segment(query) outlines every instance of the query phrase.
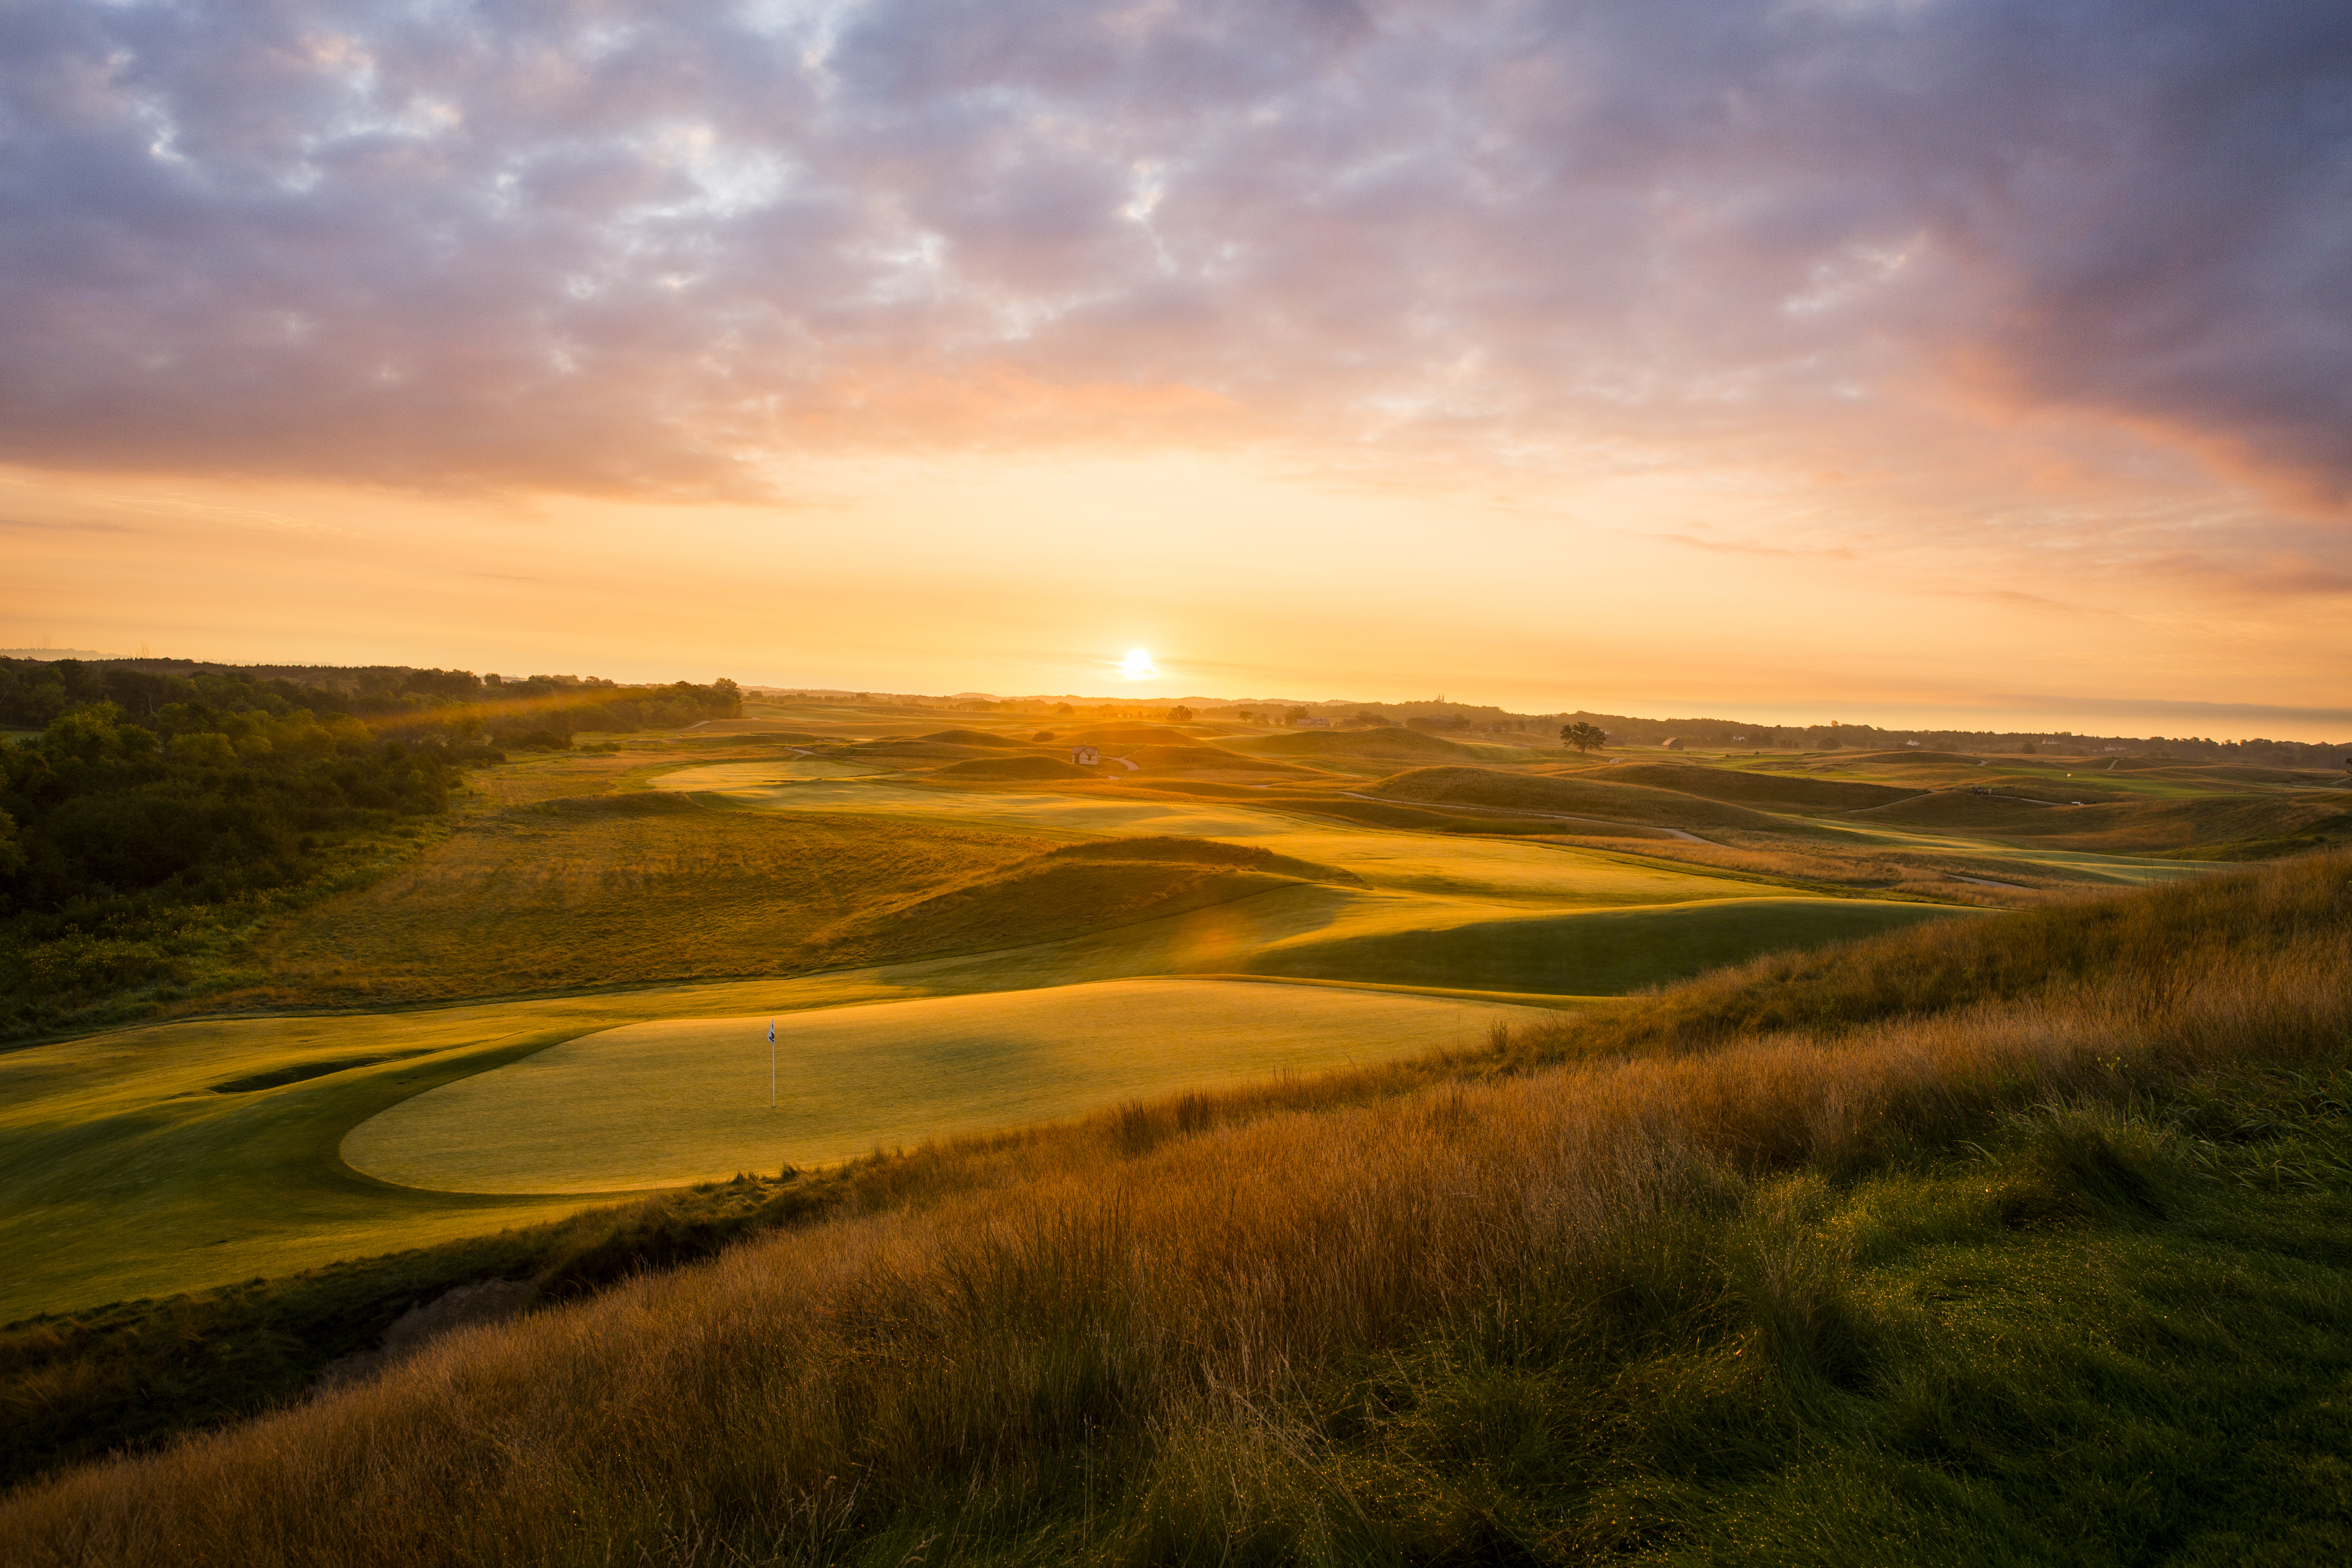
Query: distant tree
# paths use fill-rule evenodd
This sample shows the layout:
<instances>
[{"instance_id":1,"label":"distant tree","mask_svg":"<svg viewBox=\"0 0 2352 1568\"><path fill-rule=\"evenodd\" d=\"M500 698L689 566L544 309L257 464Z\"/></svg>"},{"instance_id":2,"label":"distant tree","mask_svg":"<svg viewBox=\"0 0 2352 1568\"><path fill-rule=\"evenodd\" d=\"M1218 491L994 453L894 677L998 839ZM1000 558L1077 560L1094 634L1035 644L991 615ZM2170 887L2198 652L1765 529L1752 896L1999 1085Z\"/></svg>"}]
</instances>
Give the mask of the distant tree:
<instances>
[{"instance_id":1,"label":"distant tree","mask_svg":"<svg viewBox=\"0 0 2352 1568\"><path fill-rule=\"evenodd\" d=\"M1168 722L1183 723L1192 721L1194 717L1193 710L1185 706L1176 705L1167 710L1166 718Z\"/></svg>"},{"instance_id":2,"label":"distant tree","mask_svg":"<svg viewBox=\"0 0 2352 1568\"><path fill-rule=\"evenodd\" d=\"M1561 726L1559 734L1564 745L1582 752L1589 752L1605 746L1608 737L1605 731L1597 726L1586 721L1579 721Z\"/></svg>"},{"instance_id":3,"label":"distant tree","mask_svg":"<svg viewBox=\"0 0 2352 1568\"><path fill-rule=\"evenodd\" d=\"M1285 710L1282 716L1284 724L1293 726L1310 716L1308 710L1303 707L1295 706Z\"/></svg>"}]
</instances>

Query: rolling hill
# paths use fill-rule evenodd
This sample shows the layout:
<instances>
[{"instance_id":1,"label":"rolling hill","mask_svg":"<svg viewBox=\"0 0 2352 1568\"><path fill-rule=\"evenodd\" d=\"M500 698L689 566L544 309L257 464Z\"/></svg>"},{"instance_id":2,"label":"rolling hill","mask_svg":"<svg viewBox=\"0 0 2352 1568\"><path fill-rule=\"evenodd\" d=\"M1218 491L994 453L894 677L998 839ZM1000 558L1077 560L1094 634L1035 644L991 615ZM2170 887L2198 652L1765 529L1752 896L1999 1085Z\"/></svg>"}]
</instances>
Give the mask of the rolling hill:
<instances>
[{"instance_id":1,"label":"rolling hill","mask_svg":"<svg viewBox=\"0 0 2352 1568\"><path fill-rule=\"evenodd\" d=\"M1396 800L1561 815L1674 828L1730 827L1788 832L1788 823L1741 806L1647 785L1604 781L1589 774L1543 775L1475 767L1431 767L1410 770L1370 785L1371 792Z\"/></svg>"}]
</instances>

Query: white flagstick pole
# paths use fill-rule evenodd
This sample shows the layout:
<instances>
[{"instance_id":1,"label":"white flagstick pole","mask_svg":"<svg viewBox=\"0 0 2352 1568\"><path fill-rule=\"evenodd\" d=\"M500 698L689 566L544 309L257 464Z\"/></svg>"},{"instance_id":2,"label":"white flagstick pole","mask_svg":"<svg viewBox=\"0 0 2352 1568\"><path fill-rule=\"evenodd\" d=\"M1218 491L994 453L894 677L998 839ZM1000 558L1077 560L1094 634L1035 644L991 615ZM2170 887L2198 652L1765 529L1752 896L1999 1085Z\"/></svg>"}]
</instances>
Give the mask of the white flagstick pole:
<instances>
[{"instance_id":1,"label":"white flagstick pole","mask_svg":"<svg viewBox=\"0 0 2352 1568\"><path fill-rule=\"evenodd\" d=\"M771 1109L774 1110L776 1101L776 1079L775 1030L774 1023L772 1019L768 1027L768 1041L771 1046Z\"/></svg>"}]
</instances>

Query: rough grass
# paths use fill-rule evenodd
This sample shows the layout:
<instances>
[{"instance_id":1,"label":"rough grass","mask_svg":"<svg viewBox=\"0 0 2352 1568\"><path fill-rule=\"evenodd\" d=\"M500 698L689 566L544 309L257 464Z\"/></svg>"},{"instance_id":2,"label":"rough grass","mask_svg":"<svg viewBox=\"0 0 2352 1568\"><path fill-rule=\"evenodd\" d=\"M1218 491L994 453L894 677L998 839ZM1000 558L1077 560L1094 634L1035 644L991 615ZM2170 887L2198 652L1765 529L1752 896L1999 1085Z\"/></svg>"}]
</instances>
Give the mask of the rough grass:
<instances>
[{"instance_id":1,"label":"rough grass","mask_svg":"<svg viewBox=\"0 0 2352 1568\"><path fill-rule=\"evenodd\" d=\"M1389 727L1360 731L1308 731L1270 736L1223 740L1218 743L1225 749L1253 755L1280 758L1326 757L1393 762L1415 760L1462 759L1479 755L1475 749L1415 730Z\"/></svg>"},{"instance_id":2,"label":"rough grass","mask_svg":"<svg viewBox=\"0 0 2352 1568\"><path fill-rule=\"evenodd\" d=\"M1066 1130L940 1148L876 1170L852 1215L509 1325L458 1334L375 1383L155 1457L89 1469L0 1504L0 1535L24 1563L949 1562L2330 1561L2352 1545L2343 1392L2352 1375L2352 1146L2344 1118L2352 1033L2352 868L2340 857L2116 901L1889 938L1820 978L1830 1001L1807 1008L1793 971L1711 983L1717 1026L1678 992L1614 1035L1570 1035L1509 1071L1510 1053L1410 1071L1140 1109ZM1971 991L1937 953L1998 922L2041 940L1976 946L2010 979ZM2144 940L2186 938L2173 983L2151 989ZM1768 996L1822 1030L1754 1033Z\"/></svg>"},{"instance_id":3,"label":"rough grass","mask_svg":"<svg viewBox=\"0 0 2352 1568\"><path fill-rule=\"evenodd\" d=\"M276 1005L423 1000L788 972L793 952L818 931L879 899L950 882L1032 854L1040 841L1008 831L938 823L915 835L887 821L854 816L709 809L673 795L645 793L546 801L478 814L406 869L310 910L259 944L268 976L231 997L234 1003Z\"/></svg>"},{"instance_id":4,"label":"rough grass","mask_svg":"<svg viewBox=\"0 0 2352 1568\"><path fill-rule=\"evenodd\" d=\"M1370 786L1381 795L1399 800L1552 813L1655 826L1683 828L1730 827L1787 832L1791 825L1760 812L1668 790L1610 782L1586 774L1550 776L1486 768L1432 767L1409 770Z\"/></svg>"},{"instance_id":5,"label":"rough grass","mask_svg":"<svg viewBox=\"0 0 2352 1568\"><path fill-rule=\"evenodd\" d=\"M1847 810L1885 805L1917 795L1916 789L1846 780L1675 763L1639 763L1612 768L1606 777L1611 782L1671 790L1704 798L1782 810Z\"/></svg>"},{"instance_id":6,"label":"rough grass","mask_svg":"<svg viewBox=\"0 0 2352 1568\"><path fill-rule=\"evenodd\" d=\"M2042 846L2112 853L2139 853L2200 850L2223 854L2235 845L2293 838L2336 840L2352 834L2352 795L2288 797L2263 795L2044 805L2010 798L1948 792L1858 813L1858 820L1982 834ZM2062 779L2043 786L2062 798L2068 783Z\"/></svg>"},{"instance_id":7,"label":"rough grass","mask_svg":"<svg viewBox=\"0 0 2352 1568\"><path fill-rule=\"evenodd\" d=\"M1054 756L983 757L953 763L934 771L930 776L943 780L1089 780L1098 776L1092 771Z\"/></svg>"}]
</instances>

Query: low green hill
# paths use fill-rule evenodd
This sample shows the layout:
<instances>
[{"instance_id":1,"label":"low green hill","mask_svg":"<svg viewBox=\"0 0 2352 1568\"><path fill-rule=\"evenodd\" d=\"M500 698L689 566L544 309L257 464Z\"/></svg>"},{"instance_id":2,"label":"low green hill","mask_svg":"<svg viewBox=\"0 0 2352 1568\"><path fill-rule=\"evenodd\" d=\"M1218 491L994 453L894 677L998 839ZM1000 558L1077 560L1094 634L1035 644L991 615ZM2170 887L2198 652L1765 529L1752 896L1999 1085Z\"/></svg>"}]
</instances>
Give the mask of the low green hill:
<instances>
[{"instance_id":1,"label":"low green hill","mask_svg":"<svg viewBox=\"0 0 2352 1568\"><path fill-rule=\"evenodd\" d=\"M933 771L929 776L937 779L1049 780L1085 780L1097 777L1095 772L1053 756L1028 755L972 759L957 762Z\"/></svg>"},{"instance_id":2,"label":"low green hill","mask_svg":"<svg viewBox=\"0 0 2352 1568\"><path fill-rule=\"evenodd\" d=\"M1022 747L1025 742L1009 736L961 728L951 728L919 737L924 742L1000 748Z\"/></svg>"},{"instance_id":3,"label":"low green hill","mask_svg":"<svg viewBox=\"0 0 2352 1568\"><path fill-rule=\"evenodd\" d=\"M1789 831L1791 824L1738 805L1640 784L1605 782L1589 775L1538 775L1472 767L1433 767L1411 770L1370 785L1371 792L1394 799L1544 813L1677 828L1735 827L1763 831Z\"/></svg>"},{"instance_id":4,"label":"low green hill","mask_svg":"<svg viewBox=\"0 0 2352 1568\"><path fill-rule=\"evenodd\" d=\"M2230 858L2233 850L2249 851L2249 858L2292 849L2315 848L2352 836L2352 795L2298 797L2266 795L2046 805L2006 795L1977 795L1965 791L1948 791L1854 814L1857 819L2016 839L2044 847L2126 854L2192 854L2200 858Z\"/></svg>"},{"instance_id":5,"label":"low green hill","mask_svg":"<svg viewBox=\"0 0 2352 1568\"><path fill-rule=\"evenodd\" d=\"M1634 763L1612 769L1608 775L1609 782L1654 787L1724 802L1789 810L1849 810L1885 805L1917 795L1918 790L1853 781L1661 762Z\"/></svg>"},{"instance_id":6,"label":"low green hill","mask_svg":"<svg viewBox=\"0 0 2352 1568\"><path fill-rule=\"evenodd\" d=\"M1356 882L1350 874L1260 850L1197 840L1147 838L1082 844L1057 848L923 896L866 909L817 933L791 956L803 967L862 965L948 953L993 951L1063 940L1319 880Z\"/></svg>"},{"instance_id":7,"label":"low green hill","mask_svg":"<svg viewBox=\"0 0 2352 1568\"><path fill-rule=\"evenodd\" d=\"M1223 748L1253 755L1280 758L1321 756L1389 761L1465 759L1477 755L1472 749L1425 732L1402 728L1381 728L1359 731L1307 731L1274 736L1221 741Z\"/></svg>"},{"instance_id":8,"label":"low green hill","mask_svg":"<svg viewBox=\"0 0 2352 1568\"><path fill-rule=\"evenodd\" d=\"M1108 751L1124 751L1132 747L1146 745L1193 746L1200 743L1196 737L1183 731L1166 726L1140 723L1111 723L1093 726L1059 736L1055 743L1062 745L1090 744Z\"/></svg>"},{"instance_id":9,"label":"low green hill","mask_svg":"<svg viewBox=\"0 0 2352 1568\"><path fill-rule=\"evenodd\" d=\"M1360 878L1342 868L1303 860L1255 847L1213 840L1170 836L1153 836L1086 842L1056 847L1036 858L1039 861L1129 861L1244 868L1302 879L1360 885Z\"/></svg>"},{"instance_id":10,"label":"low green hill","mask_svg":"<svg viewBox=\"0 0 2352 1568\"><path fill-rule=\"evenodd\" d=\"M1246 755L1238 755L1226 749L1211 745L1151 743L1119 752L1119 755L1145 769L1203 769L1263 771L1276 773L1287 771L1281 763Z\"/></svg>"}]
</instances>

